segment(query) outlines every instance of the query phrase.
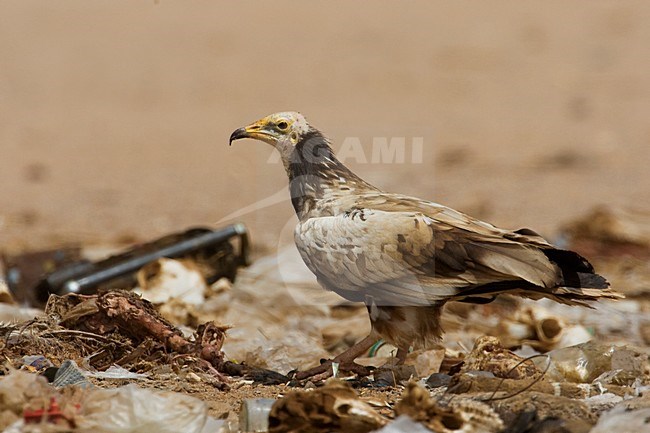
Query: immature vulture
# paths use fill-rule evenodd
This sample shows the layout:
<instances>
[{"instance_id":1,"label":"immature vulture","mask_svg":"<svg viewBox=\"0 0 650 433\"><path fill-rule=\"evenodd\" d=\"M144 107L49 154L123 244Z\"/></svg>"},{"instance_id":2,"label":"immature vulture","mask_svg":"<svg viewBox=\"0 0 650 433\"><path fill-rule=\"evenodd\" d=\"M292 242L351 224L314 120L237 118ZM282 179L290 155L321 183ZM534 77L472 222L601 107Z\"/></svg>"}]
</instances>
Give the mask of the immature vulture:
<instances>
[{"instance_id":1,"label":"immature vulture","mask_svg":"<svg viewBox=\"0 0 650 433\"><path fill-rule=\"evenodd\" d=\"M232 133L230 140L252 138L269 143L279 151L290 182L291 200L299 221L295 231L295 242L304 261L323 287L351 301L365 302L373 328L370 335L332 361L352 369L354 359L364 352L381 337L398 348L397 359L403 361L409 348L429 347L441 338L440 311L447 301L488 302L502 292L536 299L546 297L568 305L584 305L585 301L620 297L603 277L595 273L591 264L577 253L556 248L536 233L527 229L513 231L501 229L439 204L403 195L384 192L361 179L336 158L322 133L308 124L301 114L294 112L281 112L266 117ZM297 378L326 374L331 368L327 363L307 372L298 373Z\"/></svg>"}]
</instances>

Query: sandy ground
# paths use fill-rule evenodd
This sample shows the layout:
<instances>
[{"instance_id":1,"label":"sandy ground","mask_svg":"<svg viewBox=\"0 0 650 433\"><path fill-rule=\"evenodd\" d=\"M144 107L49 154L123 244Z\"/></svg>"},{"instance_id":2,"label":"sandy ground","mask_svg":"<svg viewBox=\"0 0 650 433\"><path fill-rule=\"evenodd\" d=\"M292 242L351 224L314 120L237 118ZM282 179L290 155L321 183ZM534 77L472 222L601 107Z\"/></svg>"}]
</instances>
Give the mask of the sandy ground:
<instances>
[{"instance_id":1,"label":"sandy ground","mask_svg":"<svg viewBox=\"0 0 650 433\"><path fill-rule=\"evenodd\" d=\"M66 1L59 3L22 0L1 2L0 8L0 246L12 250L74 242L95 243L146 239L193 225L223 223L224 217L277 193L277 204L238 217L249 225L256 245L273 249L291 213L283 170L264 143L241 142L229 149L226 141L232 130L273 111L299 110L333 139L336 148L347 139L357 140L370 161L373 137L405 137L407 163L367 164L358 156L345 160L371 182L386 189L416 195L444 203L508 227L530 226L551 237L566 220L600 203L646 207L650 201L649 175L650 58L648 54L650 3L630 1L589 3L471 2L330 2L318 4L285 1L220 3ZM408 163L413 137L423 137L423 162Z\"/></svg>"}]
</instances>

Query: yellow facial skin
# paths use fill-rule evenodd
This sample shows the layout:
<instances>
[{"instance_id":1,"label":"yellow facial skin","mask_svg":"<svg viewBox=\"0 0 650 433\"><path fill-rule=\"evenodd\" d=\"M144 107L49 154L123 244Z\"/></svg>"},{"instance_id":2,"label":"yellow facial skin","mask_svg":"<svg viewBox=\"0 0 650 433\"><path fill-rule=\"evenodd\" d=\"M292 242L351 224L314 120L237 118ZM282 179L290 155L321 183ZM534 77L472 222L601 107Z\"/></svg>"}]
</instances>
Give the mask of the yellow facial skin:
<instances>
[{"instance_id":1,"label":"yellow facial skin","mask_svg":"<svg viewBox=\"0 0 650 433\"><path fill-rule=\"evenodd\" d=\"M296 112L279 112L265 117L242 128L235 130L230 137L230 144L235 140L246 138L250 138L260 140L268 143L274 145L281 141L287 140L295 145L298 141L301 135L308 131L309 127L306 121L302 115Z\"/></svg>"}]
</instances>

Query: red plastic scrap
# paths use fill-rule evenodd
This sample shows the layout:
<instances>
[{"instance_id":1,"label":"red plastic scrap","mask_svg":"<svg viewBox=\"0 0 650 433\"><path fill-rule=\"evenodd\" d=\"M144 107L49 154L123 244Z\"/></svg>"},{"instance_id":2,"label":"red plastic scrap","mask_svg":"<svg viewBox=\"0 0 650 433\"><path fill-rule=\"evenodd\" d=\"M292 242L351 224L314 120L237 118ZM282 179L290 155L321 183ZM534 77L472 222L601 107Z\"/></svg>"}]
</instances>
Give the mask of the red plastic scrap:
<instances>
[{"instance_id":1,"label":"red plastic scrap","mask_svg":"<svg viewBox=\"0 0 650 433\"><path fill-rule=\"evenodd\" d=\"M44 420L50 423L61 425L67 425L71 427L75 426L74 418L61 411L61 409L58 404L55 397L50 398L50 404L47 410L41 409L30 409L28 408L24 409L23 416L25 424L37 424L43 422ZM79 403L74 405L78 412L80 408Z\"/></svg>"}]
</instances>

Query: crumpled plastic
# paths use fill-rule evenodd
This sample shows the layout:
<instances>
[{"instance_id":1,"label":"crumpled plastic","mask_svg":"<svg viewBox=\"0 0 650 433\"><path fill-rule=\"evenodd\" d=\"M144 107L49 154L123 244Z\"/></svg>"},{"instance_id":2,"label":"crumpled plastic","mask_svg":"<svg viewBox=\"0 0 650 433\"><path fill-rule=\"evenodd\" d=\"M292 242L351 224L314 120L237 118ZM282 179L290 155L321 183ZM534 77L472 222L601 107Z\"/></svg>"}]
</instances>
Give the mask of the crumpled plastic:
<instances>
[{"instance_id":1,"label":"crumpled plastic","mask_svg":"<svg viewBox=\"0 0 650 433\"><path fill-rule=\"evenodd\" d=\"M172 433L182 432L187 433L201 433L208 419L208 408L205 402L190 396L178 393L144 389L131 384L123 387L111 389L95 389L90 391L85 399L81 408L81 412L76 418L79 433L141 433L145 432Z\"/></svg>"},{"instance_id":2,"label":"crumpled plastic","mask_svg":"<svg viewBox=\"0 0 650 433\"><path fill-rule=\"evenodd\" d=\"M547 354L550 358L550 364L546 376L549 380L562 381L567 380L571 382L584 383L591 383L597 379L605 383L620 383L626 380L633 381L635 377L641 376L648 365L648 356L625 346L606 345L593 342L589 342L552 351ZM535 361L542 370L548 361L543 358L536 358Z\"/></svg>"},{"instance_id":3,"label":"crumpled plastic","mask_svg":"<svg viewBox=\"0 0 650 433\"><path fill-rule=\"evenodd\" d=\"M645 432L650 431L650 408L641 408L633 410L627 410L624 406L620 405L602 415L590 433L632 432Z\"/></svg>"},{"instance_id":4,"label":"crumpled plastic","mask_svg":"<svg viewBox=\"0 0 650 433\"><path fill-rule=\"evenodd\" d=\"M178 260L166 258L162 258L143 267L137 274L138 286L133 291L155 304L162 304L174 299L180 300L190 305L200 305L205 301L205 297L208 287L204 277L196 264L189 260Z\"/></svg>"},{"instance_id":5,"label":"crumpled plastic","mask_svg":"<svg viewBox=\"0 0 650 433\"><path fill-rule=\"evenodd\" d=\"M31 399L36 398L48 402L50 394L54 392L48 385L47 380L41 376L21 371L13 370L8 374L0 379L0 432L21 418L25 407Z\"/></svg>"},{"instance_id":6,"label":"crumpled plastic","mask_svg":"<svg viewBox=\"0 0 650 433\"><path fill-rule=\"evenodd\" d=\"M375 433L431 433L431 430L428 429L421 424L412 420L411 418L405 415L401 415L392 422L379 430L376 430Z\"/></svg>"},{"instance_id":7,"label":"crumpled plastic","mask_svg":"<svg viewBox=\"0 0 650 433\"><path fill-rule=\"evenodd\" d=\"M242 404L239 416L239 429L243 432L264 432L268 430L269 418L269 414L276 401L275 399L262 398L260 399L246 399Z\"/></svg>"}]
</instances>

